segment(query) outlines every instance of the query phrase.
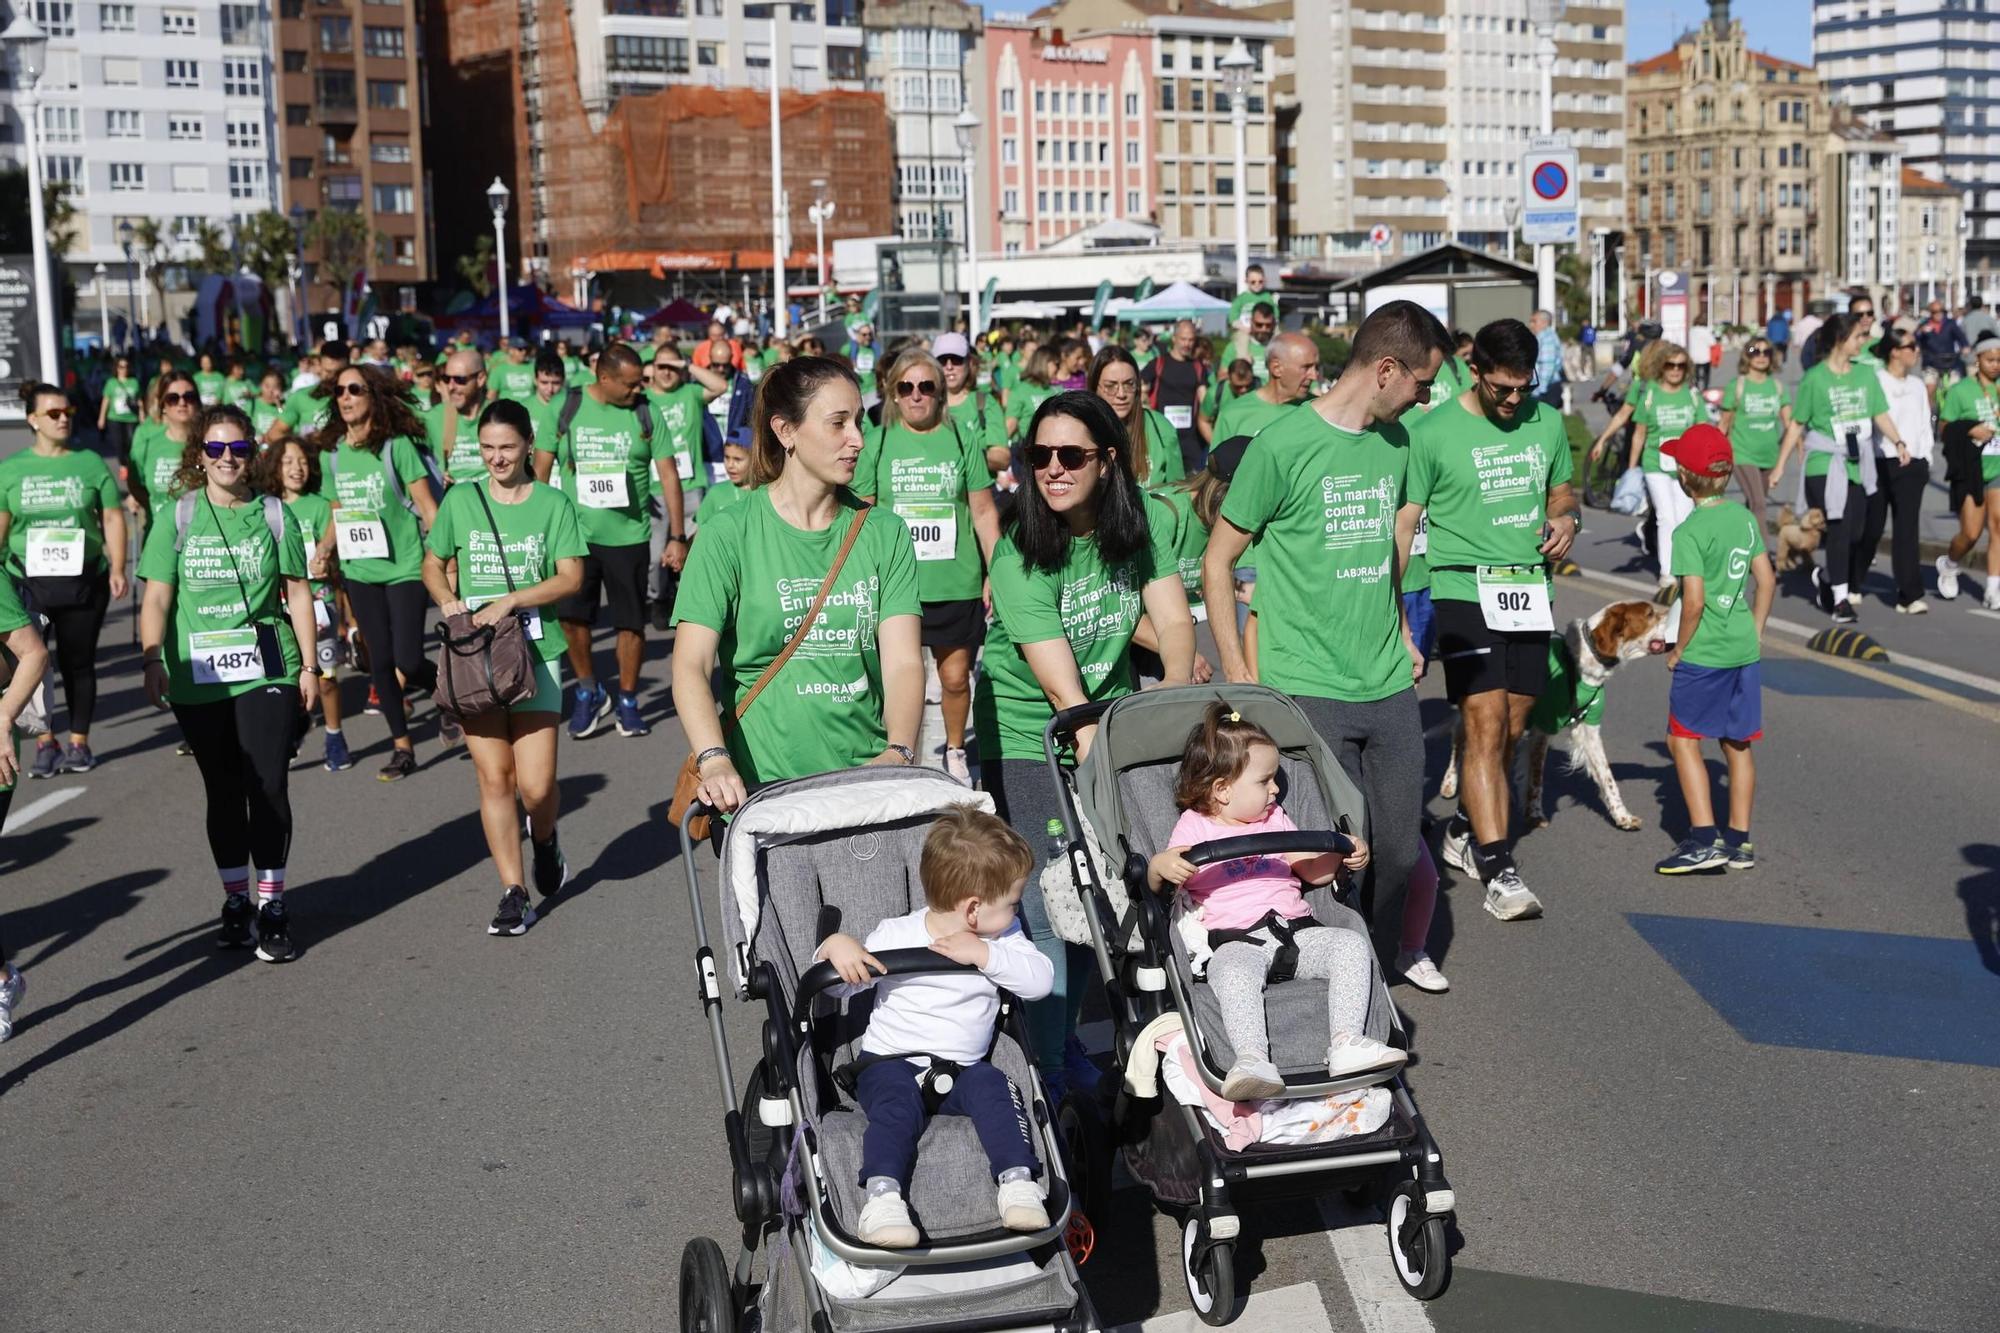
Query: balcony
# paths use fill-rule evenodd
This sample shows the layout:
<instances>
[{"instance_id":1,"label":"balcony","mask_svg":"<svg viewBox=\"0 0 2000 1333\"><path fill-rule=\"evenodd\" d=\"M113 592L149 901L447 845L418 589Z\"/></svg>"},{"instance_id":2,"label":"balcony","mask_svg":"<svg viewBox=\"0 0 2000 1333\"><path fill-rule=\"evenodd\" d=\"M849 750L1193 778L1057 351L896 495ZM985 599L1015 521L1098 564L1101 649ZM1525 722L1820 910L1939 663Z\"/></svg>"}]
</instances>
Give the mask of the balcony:
<instances>
[{"instance_id":1,"label":"balcony","mask_svg":"<svg viewBox=\"0 0 2000 1333\"><path fill-rule=\"evenodd\" d=\"M332 125L359 123L357 100L351 96L343 98L323 95L316 99L315 104L317 118L320 123Z\"/></svg>"}]
</instances>

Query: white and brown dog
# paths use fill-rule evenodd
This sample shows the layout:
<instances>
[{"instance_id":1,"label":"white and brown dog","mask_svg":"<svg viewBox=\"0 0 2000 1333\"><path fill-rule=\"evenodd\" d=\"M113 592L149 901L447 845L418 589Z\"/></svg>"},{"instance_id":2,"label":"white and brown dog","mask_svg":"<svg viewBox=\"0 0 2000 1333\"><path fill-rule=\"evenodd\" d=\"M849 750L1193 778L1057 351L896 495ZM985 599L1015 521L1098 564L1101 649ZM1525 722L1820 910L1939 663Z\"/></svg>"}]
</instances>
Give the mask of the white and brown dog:
<instances>
[{"instance_id":1,"label":"white and brown dog","mask_svg":"<svg viewBox=\"0 0 2000 1333\"><path fill-rule=\"evenodd\" d=\"M1559 733L1570 733L1570 770L1583 769L1592 779L1615 826L1626 831L1639 829L1642 822L1626 808L1602 745L1603 690L1611 673L1623 662L1666 652L1671 611L1647 601L1613 603L1586 617L1575 619L1564 628L1547 687L1530 714L1525 760L1527 772L1524 814L1531 827L1544 827L1548 822L1542 807L1543 775L1551 739ZM1454 728L1451 760L1440 789L1442 799L1457 796L1459 759L1465 742L1462 716Z\"/></svg>"}]
</instances>

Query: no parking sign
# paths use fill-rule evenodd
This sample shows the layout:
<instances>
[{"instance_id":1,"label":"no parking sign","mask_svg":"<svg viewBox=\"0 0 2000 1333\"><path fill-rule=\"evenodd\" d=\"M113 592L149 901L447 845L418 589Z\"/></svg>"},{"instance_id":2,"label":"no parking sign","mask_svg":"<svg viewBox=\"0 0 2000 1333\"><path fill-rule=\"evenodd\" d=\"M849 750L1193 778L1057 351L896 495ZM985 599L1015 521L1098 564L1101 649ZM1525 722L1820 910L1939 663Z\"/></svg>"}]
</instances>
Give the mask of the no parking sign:
<instances>
[{"instance_id":1,"label":"no parking sign","mask_svg":"<svg viewBox=\"0 0 2000 1333\"><path fill-rule=\"evenodd\" d=\"M1537 137L1522 158L1521 173L1523 184L1522 219L1522 240L1531 245L1576 243L1580 236L1577 155L1564 135Z\"/></svg>"}]
</instances>

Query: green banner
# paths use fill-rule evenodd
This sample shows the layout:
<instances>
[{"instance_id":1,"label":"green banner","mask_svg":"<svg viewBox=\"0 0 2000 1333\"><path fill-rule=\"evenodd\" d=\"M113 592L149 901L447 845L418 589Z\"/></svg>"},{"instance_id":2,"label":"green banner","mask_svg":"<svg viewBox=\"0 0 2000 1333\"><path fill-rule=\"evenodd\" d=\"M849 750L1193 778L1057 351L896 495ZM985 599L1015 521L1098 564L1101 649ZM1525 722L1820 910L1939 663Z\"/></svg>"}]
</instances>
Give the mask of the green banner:
<instances>
[{"instance_id":1,"label":"green banner","mask_svg":"<svg viewBox=\"0 0 2000 1333\"><path fill-rule=\"evenodd\" d=\"M989 279L980 297L979 304L977 327L984 330L990 324L991 312L996 302L999 284L997 276Z\"/></svg>"},{"instance_id":2,"label":"green banner","mask_svg":"<svg viewBox=\"0 0 2000 1333\"><path fill-rule=\"evenodd\" d=\"M1144 279L1135 290L1132 302L1136 304L1145 300L1154 292L1155 286L1154 279L1149 276Z\"/></svg>"},{"instance_id":3,"label":"green banner","mask_svg":"<svg viewBox=\"0 0 2000 1333\"><path fill-rule=\"evenodd\" d=\"M1108 279L1101 282L1096 290L1092 312L1089 323L1090 329L1095 330L1101 323L1105 306L1113 293L1113 283Z\"/></svg>"}]
</instances>

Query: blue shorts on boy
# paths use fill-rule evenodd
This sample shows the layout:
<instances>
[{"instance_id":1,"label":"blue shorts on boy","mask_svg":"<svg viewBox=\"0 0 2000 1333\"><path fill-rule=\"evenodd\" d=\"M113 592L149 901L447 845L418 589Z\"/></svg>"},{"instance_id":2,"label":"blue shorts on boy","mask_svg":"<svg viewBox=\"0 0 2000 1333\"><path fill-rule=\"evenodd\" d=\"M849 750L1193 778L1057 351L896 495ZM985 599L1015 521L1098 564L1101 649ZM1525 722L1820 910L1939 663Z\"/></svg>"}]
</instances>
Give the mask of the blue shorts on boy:
<instances>
[{"instance_id":1,"label":"blue shorts on boy","mask_svg":"<svg viewBox=\"0 0 2000 1333\"><path fill-rule=\"evenodd\" d=\"M1760 662L1734 667L1704 667L1682 661L1671 675L1669 728L1671 736L1749 742L1762 739Z\"/></svg>"},{"instance_id":2,"label":"blue shorts on boy","mask_svg":"<svg viewBox=\"0 0 2000 1333\"><path fill-rule=\"evenodd\" d=\"M1765 553L1758 521L1741 505L1717 496L1700 500L1676 531L1671 573L1701 579L1702 607L1670 685L1670 736L1748 742L1762 738L1760 652L1752 595L1752 567Z\"/></svg>"}]
</instances>

